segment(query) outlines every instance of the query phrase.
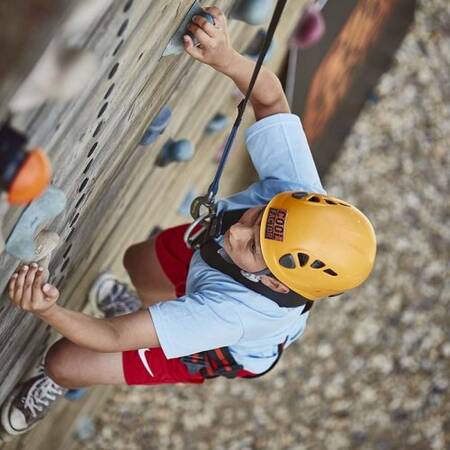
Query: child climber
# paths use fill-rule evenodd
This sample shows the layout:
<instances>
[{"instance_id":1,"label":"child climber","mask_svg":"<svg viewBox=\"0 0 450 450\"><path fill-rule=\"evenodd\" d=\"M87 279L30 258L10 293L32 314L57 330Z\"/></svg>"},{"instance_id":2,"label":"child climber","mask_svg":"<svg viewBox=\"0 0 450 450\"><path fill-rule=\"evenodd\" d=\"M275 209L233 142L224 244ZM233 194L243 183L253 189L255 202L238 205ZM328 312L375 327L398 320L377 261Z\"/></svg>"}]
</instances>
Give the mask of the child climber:
<instances>
[{"instance_id":1,"label":"child climber","mask_svg":"<svg viewBox=\"0 0 450 450\"><path fill-rule=\"evenodd\" d=\"M2 409L2 424L9 433L18 434L27 431L45 416L53 402L69 389L102 384L125 384L200 383L217 376L252 378L265 373L275 365L284 349L303 334L309 310L315 300L340 294L361 284L373 268L376 249L375 235L370 222L358 209L346 202L326 195L319 178L298 116L291 114L280 82L274 73L262 67L250 99L257 121L246 132L246 144L260 180L246 190L221 201L217 207L222 217L219 236L206 241L200 250L193 251L184 244L183 237L187 225L165 230L154 238L131 246L125 253L124 263L136 291L136 295L110 274L103 274L94 284L89 295L106 317L101 319L65 309L57 304L59 293L55 286L43 283L43 270L35 264L24 266L11 277L8 294L16 306L32 313L57 330L64 337L50 348L39 373L16 388ZM205 10L215 18L215 25L200 17L194 17L189 28L201 45L195 48L190 37L185 36L185 51L199 61L230 77L242 92L246 92L255 64L231 48L225 16L218 8L210 7Z\"/></svg>"}]
</instances>

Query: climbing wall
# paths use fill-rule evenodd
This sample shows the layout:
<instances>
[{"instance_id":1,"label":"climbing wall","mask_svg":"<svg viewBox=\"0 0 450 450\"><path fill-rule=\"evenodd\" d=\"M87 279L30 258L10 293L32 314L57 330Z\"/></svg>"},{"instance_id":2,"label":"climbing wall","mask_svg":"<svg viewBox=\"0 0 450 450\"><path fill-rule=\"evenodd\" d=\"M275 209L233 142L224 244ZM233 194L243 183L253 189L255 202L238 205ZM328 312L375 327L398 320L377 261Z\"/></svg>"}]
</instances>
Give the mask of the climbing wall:
<instances>
[{"instance_id":1,"label":"climbing wall","mask_svg":"<svg viewBox=\"0 0 450 450\"><path fill-rule=\"evenodd\" d=\"M237 98L233 94L235 87L231 81L210 68L195 61L186 54L162 57L163 50L192 4L192 0L117 0L112 2L79 44L93 53L97 59L96 71L76 99L64 103L48 102L33 110L14 116L14 126L27 133L30 147L39 146L47 151L54 169L52 184L64 192L67 198L66 210L45 227L60 234L61 240L50 261L50 281L56 284L62 293L60 303L72 309L81 310L85 306L87 289L100 271L109 268L123 276L122 257L126 247L137 241L146 239L153 226L165 227L188 221L185 209L180 207L187 194L204 193L217 167L217 157L236 114ZM39 359L51 337L46 326L30 314L20 312L3 296L0 313L0 333L2 345L0 351L0 404L13 387ZM222 190L223 196L246 185L249 164L242 140L243 130L255 120L249 106L231 160L225 172ZM290 0L287 5L276 34L273 55L266 65L277 72L285 55L287 39L299 18L306 0ZM195 155L190 162L172 164L163 168L155 166L159 150L170 137L175 140L188 139L195 145ZM150 146L139 145L146 128L165 104L173 108L173 116L166 131ZM233 45L238 50L244 52L259 28L236 20L229 20L229 31ZM0 257L0 287L4 289L9 278L20 262L4 251ZM215 134L205 134L205 127L217 111L229 115L231 124L223 131ZM14 228L23 209L15 207L8 210L3 222L3 233L6 238ZM216 5L228 14L233 5L233 0L201 2L209 6ZM74 407L67 414L74 417Z\"/></svg>"}]
</instances>

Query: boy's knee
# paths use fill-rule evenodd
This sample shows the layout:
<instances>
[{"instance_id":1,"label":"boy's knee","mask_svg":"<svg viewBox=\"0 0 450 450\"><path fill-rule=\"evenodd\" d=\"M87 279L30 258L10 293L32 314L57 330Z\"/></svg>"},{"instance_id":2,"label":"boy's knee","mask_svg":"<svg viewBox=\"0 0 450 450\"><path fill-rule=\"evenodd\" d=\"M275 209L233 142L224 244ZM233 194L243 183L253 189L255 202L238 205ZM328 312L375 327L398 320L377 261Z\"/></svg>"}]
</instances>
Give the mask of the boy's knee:
<instances>
[{"instance_id":1,"label":"boy's knee","mask_svg":"<svg viewBox=\"0 0 450 450\"><path fill-rule=\"evenodd\" d=\"M58 341L49 349L45 358L45 372L53 381L59 385L64 387L68 384L69 380L69 374L68 372L70 369L67 364L67 339L63 338Z\"/></svg>"}]
</instances>

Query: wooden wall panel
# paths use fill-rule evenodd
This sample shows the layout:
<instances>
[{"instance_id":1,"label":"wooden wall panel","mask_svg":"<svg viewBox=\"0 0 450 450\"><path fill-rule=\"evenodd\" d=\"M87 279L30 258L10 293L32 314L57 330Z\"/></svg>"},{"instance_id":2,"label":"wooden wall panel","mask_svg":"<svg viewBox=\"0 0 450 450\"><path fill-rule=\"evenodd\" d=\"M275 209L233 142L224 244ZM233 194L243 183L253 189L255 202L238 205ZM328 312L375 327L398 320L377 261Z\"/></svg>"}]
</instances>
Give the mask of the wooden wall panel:
<instances>
[{"instance_id":1,"label":"wooden wall panel","mask_svg":"<svg viewBox=\"0 0 450 450\"><path fill-rule=\"evenodd\" d=\"M145 239L153 225L169 226L189 219L177 214L177 207L192 185L201 194L210 182L216 167L215 156L235 118L237 101L230 96L235 84L210 68L195 61L186 54L161 58L162 51L193 1L134 0L131 8L124 13L125 0L115 0L93 32L86 36L82 44L98 57L98 67L88 86L77 98L64 104L49 103L29 113L16 117L14 123L29 133L31 145L39 145L48 150L54 169L53 183L67 194L68 202L67 209L46 228L59 232L62 240L51 261L51 278L62 290L61 302L71 308L80 310L85 305L87 289L100 270L109 267L124 276L121 260L124 250L134 241ZM0 349L0 403L4 399L21 376L37 361L48 338L46 327L30 315L21 313L4 300L0 314L0 335L3 345ZM255 120L249 106L236 143L235 151L226 170L222 188L224 194L241 187L249 163L242 140L244 129ZM195 158L187 163L158 168L153 165L159 150L168 137L192 139L196 148ZM277 47L268 66L277 72L284 58L287 38L299 18L305 0L290 0L276 34ZM150 147L141 147L139 142L149 122L166 103L174 109L173 119L165 133ZM243 51L259 28L230 19L229 30L233 45ZM206 124L218 110L230 115L230 127L224 132L212 136L204 134ZM4 288L18 261L4 253L0 257L0 288ZM3 225L5 236L12 230L21 212L20 208L10 208ZM218 6L228 13L233 4L233 0L218 0L202 3ZM58 408L58 420L73 421L73 411L64 416ZM114 83L113 91L105 101L105 95Z\"/></svg>"}]
</instances>

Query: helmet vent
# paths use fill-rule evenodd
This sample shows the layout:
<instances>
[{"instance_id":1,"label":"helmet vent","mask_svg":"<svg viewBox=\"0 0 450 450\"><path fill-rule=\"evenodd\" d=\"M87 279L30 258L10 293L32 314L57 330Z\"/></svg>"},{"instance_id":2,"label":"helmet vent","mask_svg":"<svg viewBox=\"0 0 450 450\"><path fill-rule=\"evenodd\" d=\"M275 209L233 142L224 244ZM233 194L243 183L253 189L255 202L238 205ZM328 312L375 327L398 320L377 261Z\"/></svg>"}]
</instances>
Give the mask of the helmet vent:
<instances>
[{"instance_id":1,"label":"helmet vent","mask_svg":"<svg viewBox=\"0 0 450 450\"><path fill-rule=\"evenodd\" d=\"M338 274L336 272L331 269L328 269L324 270L324 272L332 276L337 276Z\"/></svg>"},{"instance_id":2,"label":"helmet vent","mask_svg":"<svg viewBox=\"0 0 450 450\"><path fill-rule=\"evenodd\" d=\"M300 266L302 267L306 265L309 259L309 256L306 254L302 253L298 253L298 257Z\"/></svg>"},{"instance_id":3,"label":"helmet vent","mask_svg":"<svg viewBox=\"0 0 450 450\"><path fill-rule=\"evenodd\" d=\"M292 195L293 198L297 199L301 199L308 195L308 193L306 192L300 191L298 192L294 192Z\"/></svg>"},{"instance_id":4,"label":"helmet vent","mask_svg":"<svg viewBox=\"0 0 450 450\"><path fill-rule=\"evenodd\" d=\"M324 267L325 265L322 261L318 260L315 260L311 265L312 268L317 269Z\"/></svg>"},{"instance_id":5,"label":"helmet vent","mask_svg":"<svg viewBox=\"0 0 450 450\"><path fill-rule=\"evenodd\" d=\"M314 196L308 199L309 202L313 202L320 203L320 198L318 196Z\"/></svg>"},{"instance_id":6,"label":"helmet vent","mask_svg":"<svg viewBox=\"0 0 450 450\"><path fill-rule=\"evenodd\" d=\"M340 293L338 293L328 296L330 298L342 295L344 293L342 292Z\"/></svg>"},{"instance_id":7,"label":"helmet vent","mask_svg":"<svg viewBox=\"0 0 450 450\"><path fill-rule=\"evenodd\" d=\"M345 203L339 202L340 205L348 207L352 207L350 205Z\"/></svg>"},{"instance_id":8,"label":"helmet vent","mask_svg":"<svg viewBox=\"0 0 450 450\"><path fill-rule=\"evenodd\" d=\"M326 203L332 205L337 205L337 203L331 200L327 199L325 199Z\"/></svg>"},{"instance_id":9,"label":"helmet vent","mask_svg":"<svg viewBox=\"0 0 450 450\"><path fill-rule=\"evenodd\" d=\"M290 254L284 254L279 260L280 265L286 268L291 269L295 268L295 262L293 256Z\"/></svg>"}]
</instances>

